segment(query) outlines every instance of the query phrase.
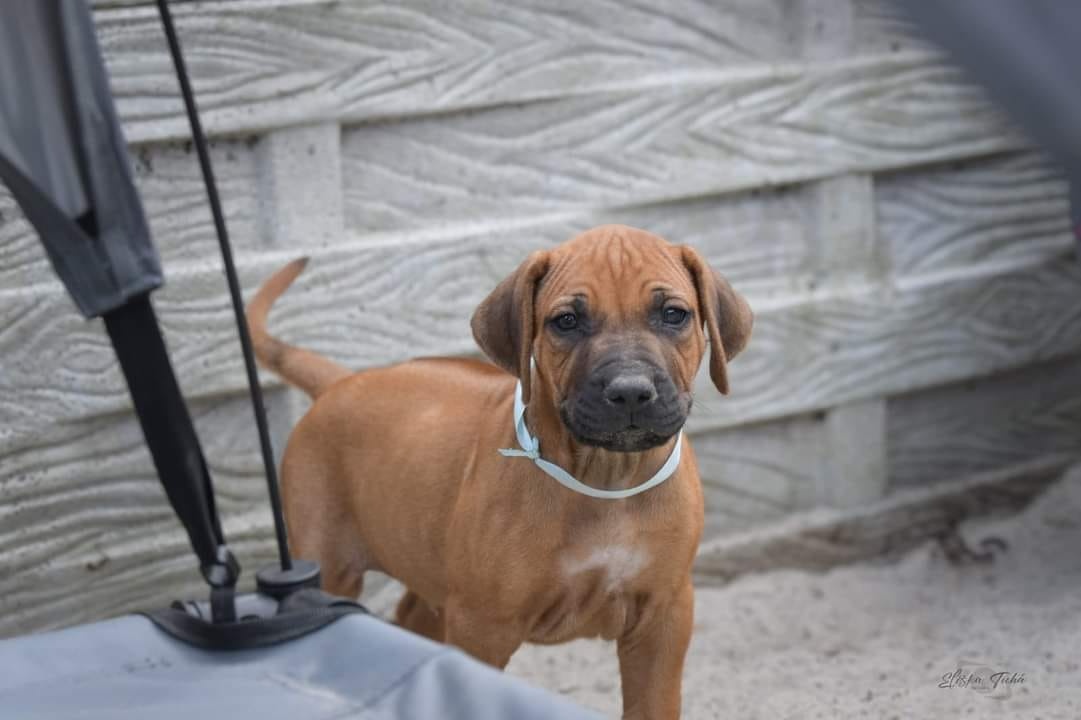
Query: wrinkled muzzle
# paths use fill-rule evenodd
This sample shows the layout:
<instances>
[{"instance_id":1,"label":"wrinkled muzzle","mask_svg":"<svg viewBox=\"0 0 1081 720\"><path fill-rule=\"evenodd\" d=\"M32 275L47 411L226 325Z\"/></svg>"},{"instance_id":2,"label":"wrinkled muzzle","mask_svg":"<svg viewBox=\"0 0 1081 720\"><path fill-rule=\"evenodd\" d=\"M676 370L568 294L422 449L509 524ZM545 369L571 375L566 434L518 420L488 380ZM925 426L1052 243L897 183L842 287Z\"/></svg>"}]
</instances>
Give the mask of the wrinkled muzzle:
<instances>
[{"instance_id":1,"label":"wrinkled muzzle","mask_svg":"<svg viewBox=\"0 0 1081 720\"><path fill-rule=\"evenodd\" d=\"M691 407L691 393L680 392L665 369L651 362L642 360L614 360L600 363L587 374L583 382L569 393L560 406L561 419L578 442L620 452L638 452L662 445L683 427Z\"/></svg>"}]
</instances>

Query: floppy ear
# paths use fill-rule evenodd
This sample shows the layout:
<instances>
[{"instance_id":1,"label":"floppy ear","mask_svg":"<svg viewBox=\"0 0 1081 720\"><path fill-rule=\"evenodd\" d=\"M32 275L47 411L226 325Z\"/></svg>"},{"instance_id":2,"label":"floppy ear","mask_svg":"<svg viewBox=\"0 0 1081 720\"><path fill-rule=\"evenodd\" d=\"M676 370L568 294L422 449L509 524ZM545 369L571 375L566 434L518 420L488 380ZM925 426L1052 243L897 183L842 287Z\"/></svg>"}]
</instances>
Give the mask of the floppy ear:
<instances>
[{"instance_id":1,"label":"floppy ear","mask_svg":"<svg viewBox=\"0 0 1081 720\"><path fill-rule=\"evenodd\" d=\"M474 339L487 356L498 366L519 377L522 387L523 402L529 404L531 385L530 370L531 350L534 332L534 300L537 284L547 271L549 263L548 252L539 251L533 253L509 276L502 281L482 302L472 316L471 326Z\"/></svg>"},{"instance_id":2,"label":"floppy ear","mask_svg":"<svg viewBox=\"0 0 1081 720\"><path fill-rule=\"evenodd\" d=\"M744 349L750 337L753 324L753 313L745 299L733 289L726 279L710 267L694 249L688 246L681 246L682 259L694 282L704 323L710 340L710 375L714 384L722 394L728 394L729 386L726 367L728 362Z\"/></svg>"}]
</instances>

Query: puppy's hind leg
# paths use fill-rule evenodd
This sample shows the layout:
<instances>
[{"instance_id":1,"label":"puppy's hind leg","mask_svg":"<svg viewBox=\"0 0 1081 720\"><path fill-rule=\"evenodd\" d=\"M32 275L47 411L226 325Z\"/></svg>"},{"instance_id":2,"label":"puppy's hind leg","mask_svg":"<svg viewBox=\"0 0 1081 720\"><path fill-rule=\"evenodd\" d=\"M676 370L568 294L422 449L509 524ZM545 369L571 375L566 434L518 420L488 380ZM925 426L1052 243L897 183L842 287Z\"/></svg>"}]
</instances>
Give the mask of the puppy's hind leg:
<instances>
[{"instance_id":1,"label":"puppy's hind leg","mask_svg":"<svg viewBox=\"0 0 1081 720\"><path fill-rule=\"evenodd\" d=\"M333 482L333 476L320 454L310 450L311 444L296 440L304 440L302 432L295 432L288 445L282 464L282 496L290 545L293 556L317 562L320 566L322 589L331 594L355 600L362 592L364 571L372 569L369 555L349 511L347 499L339 496L341 485Z\"/></svg>"},{"instance_id":2,"label":"puppy's hind leg","mask_svg":"<svg viewBox=\"0 0 1081 720\"><path fill-rule=\"evenodd\" d=\"M320 561L322 577L321 586L324 591L330 594L354 600L358 599L363 590L364 574L366 568L354 561L329 558L324 554L324 560Z\"/></svg>"},{"instance_id":3,"label":"puppy's hind leg","mask_svg":"<svg viewBox=\"0 0 1081 720\"><path fill-rule=\"evenodd\" d=\"M342 533L340 537L332 537L330 533L320 528L299 528L293 533L294 524L290 523L290 538L294 556L314 561L319 564L321 575L321 587L326 593L354 600L359 597L363 589L364 572L369 568L366 559L367 554L357 538L350 533Z\"/></svg>"},{"instance_id":4,"label":"puppy's hind leg","mask_svg":"<svg viewBox=\"0 0 1081 720\"><path fill-rule=\"evenodd\" d=\"M319 562L321 574L321 586L324 591L337 596L355 600L362 593L364 574L368 569L372 569L368 552L354 526L351 517L345 516L340 507L336 509L324 508L315 522L303 525L299 522L289 522L290 537L295 556Z\"/></svg>"}]
</instances>

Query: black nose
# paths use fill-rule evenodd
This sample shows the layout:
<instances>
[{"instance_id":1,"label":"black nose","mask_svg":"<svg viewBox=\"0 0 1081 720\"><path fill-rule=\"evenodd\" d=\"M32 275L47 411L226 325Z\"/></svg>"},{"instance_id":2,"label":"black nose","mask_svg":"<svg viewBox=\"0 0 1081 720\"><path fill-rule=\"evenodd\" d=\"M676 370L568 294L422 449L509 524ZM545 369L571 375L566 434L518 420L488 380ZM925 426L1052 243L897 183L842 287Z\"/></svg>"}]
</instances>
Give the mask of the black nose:
<instances>
[{"instance_id":1,"label":"black nose","mask_svg":"<svg viewBox=\"0 0 1081 720\"><path fill-rule=\"evenodd\" d=\"M605 400L610 404L628 412L636 412L653 403L657 397L657 391L651 379L645 375L621 375L610 381L603 392Z\"/></svg>"}]
</instances>

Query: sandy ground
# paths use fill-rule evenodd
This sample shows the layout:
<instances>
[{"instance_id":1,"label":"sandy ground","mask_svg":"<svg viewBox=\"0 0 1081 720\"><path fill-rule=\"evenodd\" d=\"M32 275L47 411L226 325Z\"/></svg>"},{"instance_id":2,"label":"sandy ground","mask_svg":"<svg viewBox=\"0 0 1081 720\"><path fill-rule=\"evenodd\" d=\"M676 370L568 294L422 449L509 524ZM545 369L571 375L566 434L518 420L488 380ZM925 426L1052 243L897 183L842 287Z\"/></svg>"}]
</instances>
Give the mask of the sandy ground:
<instances>
[{"instance_id":1,"label":"sandy ground","mask_svg":"<svg viewBox=\"0 0 1081 720\"><path fill-rule=\"evenodd\" d=\"M938 547L928 543L892 566L846 566L824 574L782 571L742 578L723 589L700 589L697 595L696 630L684 676L684 718L709 718L1081 718L1081 469L1080 465L1020 515L1002 520L969 523L962 530L971 541L994 535L1009 542L1009 550L990 565L955 567L947 562ZM524 647L512 660L509 671L615 717L620 713L620 687L613 643L581 641L558 647ZM962 678L975 676L982 680L962 687ZM941 687L947 674L956 677L952 687ZM994 673L1003 673L996 688L991 688Z\"/></svg>"}]
</instances>

